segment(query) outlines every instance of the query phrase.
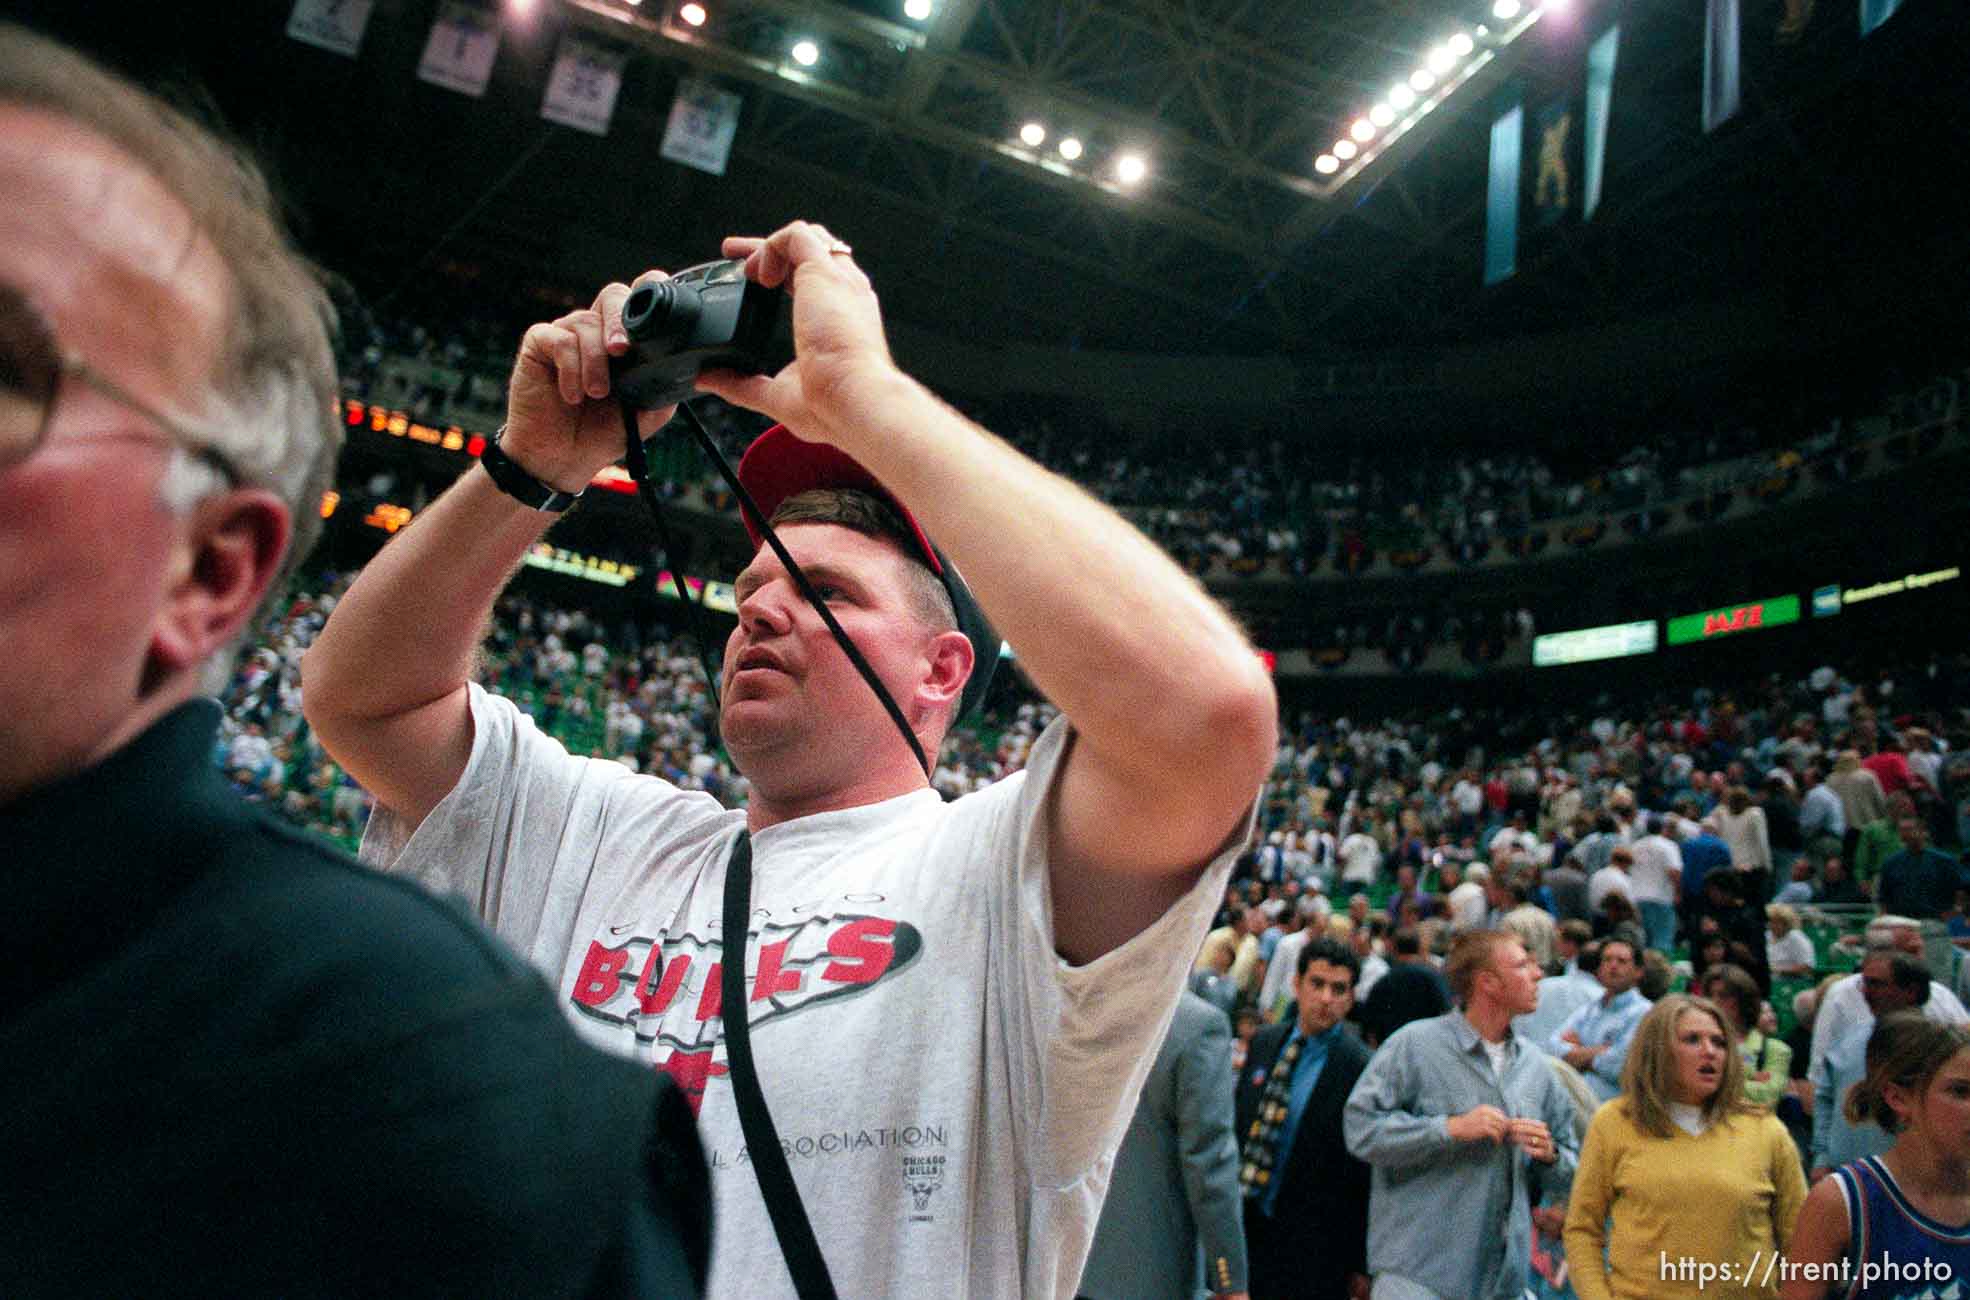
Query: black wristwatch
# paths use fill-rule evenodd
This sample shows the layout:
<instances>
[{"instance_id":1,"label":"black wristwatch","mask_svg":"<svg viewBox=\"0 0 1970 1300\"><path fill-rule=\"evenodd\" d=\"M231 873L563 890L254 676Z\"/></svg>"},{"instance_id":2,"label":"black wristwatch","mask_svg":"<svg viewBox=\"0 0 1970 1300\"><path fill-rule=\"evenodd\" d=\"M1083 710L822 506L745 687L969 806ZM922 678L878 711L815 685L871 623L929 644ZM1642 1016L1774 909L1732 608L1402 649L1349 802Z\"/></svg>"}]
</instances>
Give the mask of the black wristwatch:
<instances>
[{"instance_id":1,"label":"black wristwatch","mask_svg":"<svg viewBox=\"0 0 1970 1300\"><path fill-rule=\"evenodd\" d=\"M505 431L503 427L486 445L481 456L481 463L490 478L505 494L534 510L546 513L563 513L584 493L560 491L539 480L505 454L499 445Z\"/></svg>"}]
</instances>

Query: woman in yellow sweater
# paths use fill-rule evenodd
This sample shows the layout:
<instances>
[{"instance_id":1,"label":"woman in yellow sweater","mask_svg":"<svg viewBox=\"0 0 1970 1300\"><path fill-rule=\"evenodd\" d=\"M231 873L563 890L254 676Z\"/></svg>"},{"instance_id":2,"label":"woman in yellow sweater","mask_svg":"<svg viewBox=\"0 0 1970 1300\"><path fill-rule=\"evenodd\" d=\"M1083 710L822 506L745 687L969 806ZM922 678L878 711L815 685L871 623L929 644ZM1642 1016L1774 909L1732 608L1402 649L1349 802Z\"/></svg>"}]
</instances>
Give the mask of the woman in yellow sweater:
<instances>
[{"instance_id":1,"label":"woman in yellow sweater","mask_svg":"<svg viewBox=\"0 0 1970 1300\"><path fill-rule=\"evenodd\" d=\"M1638 1026L1623 1074L1623 1094L1601 1106L1592 1121L1574 1181L1564 1231L1569 1271L1579 1300L1654 1300L1671 1297L1777 1297L1776 1255L1789 1236L1807 1192L1797 1152L1782 1122L1743 1101L1744 1068L1721 1010L1707 999L1671 995L1660 1000Z\"/></svg>"}]
</instances>

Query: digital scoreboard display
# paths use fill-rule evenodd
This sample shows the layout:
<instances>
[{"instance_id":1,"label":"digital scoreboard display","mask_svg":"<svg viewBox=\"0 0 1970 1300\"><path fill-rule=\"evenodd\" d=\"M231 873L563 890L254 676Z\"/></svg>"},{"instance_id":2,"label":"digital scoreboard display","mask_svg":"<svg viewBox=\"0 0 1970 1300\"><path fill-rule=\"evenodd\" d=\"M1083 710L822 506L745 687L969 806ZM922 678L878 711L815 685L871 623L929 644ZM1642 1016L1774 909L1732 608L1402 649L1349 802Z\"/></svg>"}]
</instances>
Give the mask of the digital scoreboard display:
<instances>
[{"instance_id":1,"label":"digital scoreboard display","mask_svg":"<svg viewBox=\"0 0 1970 1300\"><path fill-rule=\"evenodd\" d=\"M1667 642L1670 646L1710 641L1798 622L1801 616L1801 600L1797 594L1757 599L1673 618L1667 621Z\"/></svg>"},{"instance_id":2,"label":"digital scoreboard display","mask_svg":"<svg viewBox=\"0 0 1970 1300\"><path fill-rule=\"evenodd\" d=\"M1658 648L1657 624L1653 619L1535 636L1532 649L1534 666L1558 666L1652 653Z\"/></svg>"}]
</instances>

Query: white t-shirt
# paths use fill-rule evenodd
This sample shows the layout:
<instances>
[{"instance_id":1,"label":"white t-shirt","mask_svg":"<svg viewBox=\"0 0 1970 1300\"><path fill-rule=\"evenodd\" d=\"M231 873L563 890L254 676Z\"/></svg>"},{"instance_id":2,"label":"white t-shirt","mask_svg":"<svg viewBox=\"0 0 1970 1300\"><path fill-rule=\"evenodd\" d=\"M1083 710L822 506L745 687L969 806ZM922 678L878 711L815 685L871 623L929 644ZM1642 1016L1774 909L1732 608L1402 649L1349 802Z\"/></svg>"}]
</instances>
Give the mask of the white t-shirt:
<instances>
[{"instance_id":1,"label":"white t-shirt","mask_svg":"<svg viewBox=\"0 0 1970 1300\"><path fill-rule=\"evenodd\" d=\"M1678 890L1671 884L1669 870L1681 871L1682 865L1681 847L1664 835L1645 835L1635 842L1629 880L1633 901L1675 904Z\"/></svg>"},{"instance_id":2,"label":"white t-shirt","mask_svg":"<svg viewBox=\"0 0 1970 1300\"><path fill-rule=\"evenodd\" d=\"M1768 966L1774 971L1801 966L1811 969L1816 965L1816 954L1810 938L1796 927L1778 939L1767 938Z\"/></svg>"},{"instance_id":3,"label":"white t-shirt","mask_svg":"<svg viewBox=\"0 0 1970 1300\"><path fill-rule=\"evenodd\" d=\"M1055 955L1042 812L1072 735L1063 718L1035 745L1027 771L949 805L928 789L869 806L819 814L768 827L754 836L753 932L747 949L753 1048L763 1090L838 1291L845 1296L1048 1296L1072 1294L1085 1258L1116 1150L1249 821L1177 904L1130 943L1080 968ZM717 967L724 870L745 815L612 763L572 757L509 703L472 687L473 752L462 780L414 832L380 809L363 842L366 860L463 899L549 977L584 1038L672 1073L697 1107L714 1190L713 1297L791 1297L794 1292L749 1164L724 1061Z\"/></svg>"},{"instance_id":4,"label":"white t-shirt","mask_svg":"<svg viewBox=\"0 0 1970 1300\"><path fill-rule=\"evenodd\" d=\"M1612 893L1619 893L1633 903L1634 899L1632 886L1628 874L1617 867L1610 865L1597 870L1588 881L1588 904L1590 911L1598 912L1607 896Z\"/></svg>"}]
</instances>

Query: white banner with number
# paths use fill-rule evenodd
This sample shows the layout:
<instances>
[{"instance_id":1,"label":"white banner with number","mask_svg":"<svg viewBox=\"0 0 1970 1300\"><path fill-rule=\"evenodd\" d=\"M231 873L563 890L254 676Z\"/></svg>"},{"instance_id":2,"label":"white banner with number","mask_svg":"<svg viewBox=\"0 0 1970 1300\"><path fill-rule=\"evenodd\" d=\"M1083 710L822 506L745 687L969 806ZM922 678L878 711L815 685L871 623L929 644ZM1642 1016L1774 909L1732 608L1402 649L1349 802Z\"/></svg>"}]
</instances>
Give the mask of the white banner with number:
<instances>
[{"instance_id":1,"label":"white banner with number","mask_svg":"<svg viewBox=\"0 0 1970 1300\"><path fill-rule=\"evenodd\" d=\"M495 15L473 6L449 0L440 9L418 67L418 78L469 96L481 98L487 88L501 38Z\"/></svg>"},{"instance_id":2,"label":"white banner with number","mask_svg":"<svg viewBox=\"0 0 1970 1300\"><path fill-rule=\"evenodd\" d=\"M699 80L687 80L680 85L670 111L660 151L662 157L716 175L724 175L738 125L742 101L741 96Z\"/></svg>"},{"instance_id":3,"label":"white banner with number","mask_svg":"<svg viewBox=\"0 0 1970 1300\"><path fill-rule=\"evenodd\" d=\"M349 57L356 57L375 0L296 0L286 31L289 38Z\"/></svg>"},{"instance_id":4,"label":"white banner with number","mask_svg":"<svg viewBox=\"0 0 1970 1300\"><path fill-rule=\"evenodd\" d=\"M544 119L597 135L606 135L627 63L627 54L571 33L563 36L542 103L541 113Z\"/></svg>"}]
</instances>

